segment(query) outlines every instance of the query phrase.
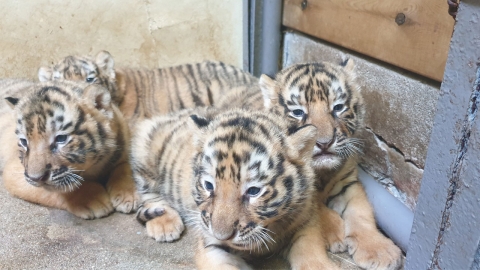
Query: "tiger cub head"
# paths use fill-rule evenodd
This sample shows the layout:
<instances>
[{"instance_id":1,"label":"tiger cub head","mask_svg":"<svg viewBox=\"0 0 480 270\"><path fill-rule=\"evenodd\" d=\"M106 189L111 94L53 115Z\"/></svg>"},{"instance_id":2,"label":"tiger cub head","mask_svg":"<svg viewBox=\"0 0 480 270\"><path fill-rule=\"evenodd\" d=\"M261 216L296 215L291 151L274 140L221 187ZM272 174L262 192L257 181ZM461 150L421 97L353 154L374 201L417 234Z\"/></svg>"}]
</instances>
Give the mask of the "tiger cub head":
<instances>
[{"instance_id":1,"label":"tiger cub head","mask_svg":"<svg viewBox=\"0 0 480 270\"><path fill-rule=\"evenodd\" d=\"M115 97L116 91L116 76L114 68L114 60L110 53L106 51L100 51L95 57L89 56L67 56L56 64L49 67L41 67L38 71L38 77L41 82L52 81L62 81L66 80L69 81L86 82L90 84L97 84L103 86L109 90L114 100L117 98Z\"/></svg>"},{"instance_id":2,"label":"tiger cub head","mask_svg":"<svg viewBox=\"0 0 480 270\"><path fill-rule=\"evenodd\" d=\"M354 65L353 60L348 59L340 64L336 64L325 62L306 64L297 64L283 70L277 74L275 80L263 74L260 79L260 84L266 107L282 115L287 115L292 121L304 124L312 124L318 128L318 136L313 151L313 164L316 169L335 169L341 166L348 159L361 151L361 143L359 139L354 138L355 132L363 126L364 110L364 105L359 86L355 80Z\"/></svg>"},{"instance_id":3,"label":"tiger cub head","mask_svg":"<svg viewBox=\"0 0 480 270\"><path fill-rule=\"evenodd\" d=\"M296 129L287 134L287 122L281 117L271 113L249 112L239 110L220 115L210 120L193 115L192 128L196 133L195 140L198 150L193 162L194 178L192 193L199 211L194 223L203 233L206 245L221 245L238 251L247 250L254 252L273 250L276 244L282 242L282 237L293 231L308 218L308 212L311 207L314 178L311 163L311 149L316 141L316 128L311 125L306 125Z\"/></svg>"},{"instance_id":4,"label":"tiger cub head","mask_svg":"<svg viewBox=\"0 0 480 270\"><path fill-rule=\"evenodd\" d=\"M24 97L7 97L7 101L14 109L18 150L20 159L24 167L24 174L26 181L35 186L60 191L71 191L81 185L83 172L110 155L116 148L116 129L110 123L114 116L109 93L104 87L84 83L62 82L47 82L34 85L32 91Z\"/></svg>"}]
</instances>

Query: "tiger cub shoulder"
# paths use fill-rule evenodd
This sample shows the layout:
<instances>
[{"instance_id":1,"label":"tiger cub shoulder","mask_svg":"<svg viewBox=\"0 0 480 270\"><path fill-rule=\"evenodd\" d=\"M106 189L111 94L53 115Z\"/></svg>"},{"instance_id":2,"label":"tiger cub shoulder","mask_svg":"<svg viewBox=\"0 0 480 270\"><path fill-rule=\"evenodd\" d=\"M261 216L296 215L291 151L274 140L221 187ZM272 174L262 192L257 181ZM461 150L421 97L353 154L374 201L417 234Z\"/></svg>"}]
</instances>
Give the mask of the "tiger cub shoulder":
<instances>
[{"instance_id":1,"label":"tiger cub shoulder","mask_svg":"<svg viewBox=\"0 0 480 270\"><path fill-rule=\"evenodd\" d=\"M248 268L247 259L283 253L296 270L308 266L318 269L336 269L335 265L328 259L321 234L319 217L315 215L317 205L315 201L314 172L311 166L311 153L317 133L312 125L293 127L281 116L263 111L231 110L220 110L212 108L205 108L178 112L168 116L157 117L143 122L135 133L132 144L132 167L141 202L136 218L145 224L149 236L160 242L170 242L179 238L184 229L184 223L195 228L199 235L196 263L199 269L221 268L232 265L244 269Z\"/></svg>"},{"instance_id":2,"label":"tiger cub shoulder","mask_svg":"<svg viewBox=\"0 0 480 270\"><path fill-rule=\"evenodd\" d=\"M111 101L110 93L103 86L74 82L47 82L34 84L20 97L6 97L7 102L14 108L11 112L0 114L0 123L5 124L1 139L4 143L6 164L3 170L3 178L6 189L13 195L22 199L47 206L67 210L80 217L90 219L107 215L115 209L127 213L136 209L135 188L128 159L128 154L130 135L119 109Z\"/></svg>"}]
</instances>

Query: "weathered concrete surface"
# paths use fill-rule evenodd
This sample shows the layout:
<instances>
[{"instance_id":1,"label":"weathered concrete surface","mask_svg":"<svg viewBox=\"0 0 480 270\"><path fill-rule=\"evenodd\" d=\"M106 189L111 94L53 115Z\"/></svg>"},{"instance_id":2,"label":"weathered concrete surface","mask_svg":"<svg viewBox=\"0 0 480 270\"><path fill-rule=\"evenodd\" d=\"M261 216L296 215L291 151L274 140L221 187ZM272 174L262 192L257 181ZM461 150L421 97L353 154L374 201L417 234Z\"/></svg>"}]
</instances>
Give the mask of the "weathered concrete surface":
<instances>
[{"instance_id":1,"label":"weathered concrete surface","mask_svg":"<svg viewBox=\"0 0 480 270\"><path fill-rule=\"evenodd\" d=\"M106 218L95 220L83 220L75 217L65 211L46 208L14 198L7 194L2 184L0 188L0 215L2 219L0 227L0 238L2 239L0 247L0 269L7 269L151 269L192 269L194 239L192 235L188 234L180 241L168 244L160 244L147 237L144 229L135 219L133 215L114 214Z\"/></svg>"},{"instance_id":2,"label":"weathered concrete surface","mask_svg":"<svg viewBox=\"0 0 480 270\"><path fill-rule=\"evenodd\" d=\"M360 132L360 137L364 139L364 155L361 162L361 166L372 175L397 197L405 203L410 209L414 209L425 161L430 134L432 127L436 101L439 95L438 84L419 77L414 77L409 73L399 69L391 67L374 60L356 55L346 50L302 35L294 32L285 33L284 46L283 66L286 67L295 63L322 61L340 62L343 57L351 57L355 61L358 81L362 87L362 92L366 106L366 117L365 122L367 129Z\"/></svg>"},{"instance_id":3,"label":"weathered concrete surface","mask_svg":"<svg viewBox=\"0 0 480 270\"><path fill-rule=\"evenodd\" d=\"M426 165L413 225L408 252L406 269L478 269L478 265L472 266L479 245L480 233L479 227L480 221L479 211L480 207L479 193L480 189L480 120L478 116L480 93L480 17L480 3L476 0L462 0L457 17L457 21L452 39L439 101L428 152Z\"/></svg>"},{"instance_id":4,"label":"weathered concrete surface","mask_svg":"<svg viewBox=\"0 0 480 270\"><path fill-rule=\"evenodd\" d=\"M44 0L30 1L2 0L0 4L1 15L0 22L0 50L2 54L0 61L0 77L14 77L35 78L40 65L49 65L68 55L75 54L94 54L103 49L108 50L117 62L132 65L152 68L208 59L216 59L238 66L242 66L242 1L230 0L206 0L202 1L190 0L173 1L165 0L148 1L144 0L123 1L109 0L104 1L88 0L63 1L59 0Z\"/></svg>"},{"instance_id":5,"label":"weathered concrete surface","mask_svg":"<svg viewBox=\"0 0 480 270\"><path fill-rule=\"evenodd\" d=\"M0 228L0 269L139 269L195 269L193 260L196 245L193 232L187 231L180 240L173 243L158 243L147 236L145 228L137 222L134 216L116 213L108 217L95 220L82 220L62 210L52 209L32 204L10 196L4 188L0 178L0 215L1 219ZM288 265L280 258L274 257L267 260L257 261L255 265L257 269L288 269ZM344 269L359 269L352 262L347 254L332 254L331 258Z\"/></svg>"}]
</instances>

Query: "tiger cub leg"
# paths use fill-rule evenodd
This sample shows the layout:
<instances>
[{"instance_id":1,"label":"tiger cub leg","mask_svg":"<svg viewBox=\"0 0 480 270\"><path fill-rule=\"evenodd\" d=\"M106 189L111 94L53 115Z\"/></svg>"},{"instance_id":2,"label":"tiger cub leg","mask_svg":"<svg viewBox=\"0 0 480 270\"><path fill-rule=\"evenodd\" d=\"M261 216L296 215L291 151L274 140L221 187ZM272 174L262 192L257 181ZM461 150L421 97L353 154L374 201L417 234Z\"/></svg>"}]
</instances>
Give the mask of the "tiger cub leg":
<instances>
[{"instance_id":1,"label":"tiger cub leg","mask_svg":"<svg viewBox=\"0 0 480 270\"><path fill-rule=\"evenodd\" d=\"M113 211L113 207L110 201L109 196L104 187L98 183L90 182L83 182L79 188L71 192L64 193L59 191L53 191L40 187L36 187L28 183L24 178L23 174L24 168L19 159L15 158L8 161L3 172L3 178L6 189L13 195L27 201L50 207L66 210L79 217L85 219L90 219L103 217L108 215Z\"/></svg>"},{"instance_id":2,"label":"tiger cub leg","mask_svg":"<svg viewBox=\"0 0 480 270\"><path fill-rule=\"evenodd\" d=\"M342 216L345 222L345 241L348 247L348 252L352 255L355 262L361 267L368 269L396 269L400 268L403 262L403 258L401 250L388 238L383 235L377 228L372 208L368 200L365 192L360 182L350 186L342 196L338 196L335 203L338 205L343 205Z\"/></svg>"},{"instance_id":3,"label":"tiger cub leg","mask_svg":"<svg viewBox=\"0 0 480 270\"><path fill-rule=\"evenodd\" d=\"M181 218L178 212L167 203L165 200L144 203L139 209L137 213L137 220L145 222L148 236L153 238L159 242L171 242L180 238L181 233L183 232L185 228Z\"/></svg>"},{"instance_id":4,"label":"tiger cub leg","mask_svg":"<svg viewBox=\"0 0 480 270\"><path fill-rule=\"evenodd\" d=\"M236 269L247 270L252 269L243 259L217 246L205 246L203 238L198 240L198 245L195 256L195 260L197 269L202 270L238 270Z\"/></svg>"},{"instance_id":5,"label":"tiger cub leg","mask_svg":"<svg viewBox=\"0 0 480 270\"><path fill-rule=\"evenodd\" d=\"M324 238L325 233L322 227L322 223L320 219L324 219L324 217L315 216L301 229L297 232L295 234L292 240L292 244L287 257L292 269L296 270L305 269L341 269L332 261L331 261L327 254L327 244Z\"/></svg>"},{"instance_id":6,"label":"tiger cub leg","mask_svg":"<svg viewBox=\"0 0 480 270\"><path fill-rule=\"evenodd\" d=\"M326 242L328 250L334 253L344 252L348 249L345 243L345 231L344 222L338 213L333 210L329 208L323 203L319 201L318 210L320 219L320 223L324 238Z\"/></svg>"},{"instance_id":7,"label":"tiger cub leg","mask_svg":"<svg viewBox=\"0 0 480 270\"><path fill-rule=\"evenodd\" d=\"M116 211L124 213L130 213L137 210L138 206L139 197L136 191L135 183L132 176L132 172L129 163L125 162L118 165L116 167L112 172L106 185L107 191L109 193L111 202Z\"/></svg>"}]
</instances>

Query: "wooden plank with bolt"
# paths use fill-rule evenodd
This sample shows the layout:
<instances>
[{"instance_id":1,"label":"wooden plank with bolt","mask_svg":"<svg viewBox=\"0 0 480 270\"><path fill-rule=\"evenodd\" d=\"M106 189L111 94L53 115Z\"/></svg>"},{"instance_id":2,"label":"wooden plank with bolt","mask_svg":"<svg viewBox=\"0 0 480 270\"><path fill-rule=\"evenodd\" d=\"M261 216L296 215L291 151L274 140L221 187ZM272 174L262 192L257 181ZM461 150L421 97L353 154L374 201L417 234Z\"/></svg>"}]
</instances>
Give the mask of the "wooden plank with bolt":
<instances>
[{"instance_id":1,"label":"wooden plank with bolt","mask_svg":"<svg viewBox=\"0 0 480 270\"><path fill-rule=\"evenodd\" d=\"M448 13L448 6L445 1L433 0L405 0L401 1L393 0L284 0L284 7L283 24L288 27L392 64L438 81L442 81L448 51L449 43L453 29L454 21Z\"/></svg>"}]
</instances>

